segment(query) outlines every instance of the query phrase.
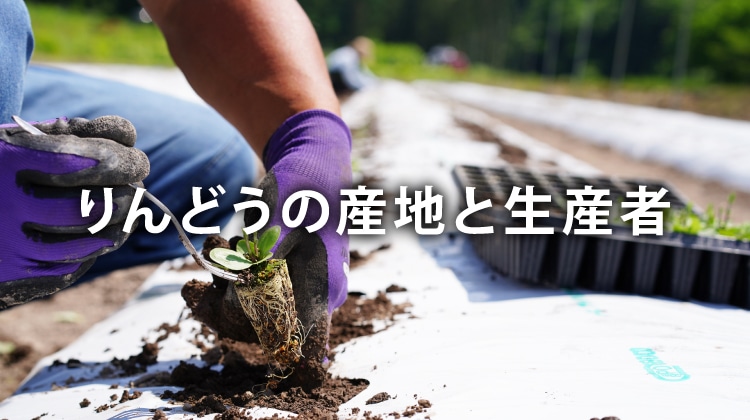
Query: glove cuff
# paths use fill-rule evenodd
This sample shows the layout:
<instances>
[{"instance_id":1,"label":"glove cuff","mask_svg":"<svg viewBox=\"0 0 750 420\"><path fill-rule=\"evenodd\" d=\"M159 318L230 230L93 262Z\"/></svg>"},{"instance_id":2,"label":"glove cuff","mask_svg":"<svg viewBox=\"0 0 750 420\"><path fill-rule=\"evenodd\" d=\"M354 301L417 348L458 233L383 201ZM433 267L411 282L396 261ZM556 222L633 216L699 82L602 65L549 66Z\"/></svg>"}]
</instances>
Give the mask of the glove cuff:
<instances>
[{"instance_id":1,"label":"glove cuff","mask_svg":"<svg viewBox=\"0 0 750 420\"><path fill-rule=\"evenodd\" d=\"M301 152L315 156L319 148L324 155L331 150L345 150L347 154L351 152L351 134L348 127L340 117L333 113L322 109L314 109L300 112L285 120L270 138L263 152L263 164L268 171L287 155L296 152Z\"/></svg>"}]
</instances>

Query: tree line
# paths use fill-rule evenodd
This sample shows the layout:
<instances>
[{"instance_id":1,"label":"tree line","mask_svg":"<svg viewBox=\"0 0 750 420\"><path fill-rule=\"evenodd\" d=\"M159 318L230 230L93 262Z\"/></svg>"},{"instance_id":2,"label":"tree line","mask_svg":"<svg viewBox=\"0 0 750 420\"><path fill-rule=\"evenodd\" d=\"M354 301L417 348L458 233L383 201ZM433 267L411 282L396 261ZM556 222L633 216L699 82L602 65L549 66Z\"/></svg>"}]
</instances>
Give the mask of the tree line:
<instances>
[{"instance_id":1,"label":"tree line","mask_svg":"<svg viewBox=\"0 0 750 420\"><path fill-rule=\"evenodd\" d=\"M324 46L331 48L343 44L358 35L364 35L386 42L413 43L426 50L436 45L449 44L465 52L472 61L511 71L542 74L551 77L565 76L584 77L590 75L617 78L627 76L694 77L712 81L736 83L750 82L750 1L746 0L298 0L313 21ZM95 9L107 13L133 16L138 7L137 0L35 0Z\"/></svg>"},{"instance_id":2,"label":"tree line","mask_svg":"<svg viewBox=\"0 0 750 420\"><path fill-rule=\"evenodd\" d=\"M425 50L436 44L450 44L466 52L473 61L512 71L536 73L553 77L563 75L584 76L591 73L607 77L628 75L672 77L685 75L723 82L750 82L750 1L746 0L398 0L300 0L316 26L324 44L340 44L357 35L364 34L384 41L416 43Z\"/></svg>"}]
</instances>

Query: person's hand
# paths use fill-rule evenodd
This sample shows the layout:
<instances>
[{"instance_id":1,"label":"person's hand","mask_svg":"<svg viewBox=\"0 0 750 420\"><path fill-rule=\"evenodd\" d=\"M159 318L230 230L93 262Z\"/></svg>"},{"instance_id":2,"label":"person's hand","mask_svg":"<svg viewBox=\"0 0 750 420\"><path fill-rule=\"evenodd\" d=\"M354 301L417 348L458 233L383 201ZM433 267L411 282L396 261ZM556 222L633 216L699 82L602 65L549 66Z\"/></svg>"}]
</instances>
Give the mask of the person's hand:
<instances>
[{"instance_id":1,"label":"person's hand","mask_svg":"<svg viewBox=\"0 0 750 420\"><path fill-rule=\"evenodd\" d=\"M0 220L0 309L51 294L73 283L93 265L96 257L116 249L125 241L129 234L123 231L124 222L135 190L127 184L141 182L149 172L149 163L145 153L134 148L136 134L131 122L119 117L108 116L90 120L77 118L72 120L58 119L33 125L48 135L33 135L14 124L0 125L0 193L2 197L2 216ZM103 187L112 187L113 205L114 212L107 226L94 235L87 230L100 219L103 212ZM88 217L81 217L82 188L91 189L91 197L96 203Z\"/></svg>"},{"instance_id":2,"label":"person's hand","mask_svg":"<svg viewBox=\"0 0 750 420\"><path fill-rule=\"evenodd\" d=\"M346 300L349 257L348 236L336 233L340 215L341 189L351 188L352 177L351 164L351 136L348 128L338 116L326 111L314 110L300 113L287 120L271 137L264 153L264 164L268 171L259 187L270 210L270 220L267 226L281 226L281 235L273 257L286 259L294 291L297 314L305 330L311 330L303 347L303 365L296 369L312 368L326 358L331 313ZM302 222L296 229L290 229L282 220L282 207L291 195L302 190L316 191L325 198L330 213L326 225L311 234L305 228L317 222L321 215L321 208L312 199ZM260 218L259 210L252 208L245 212L245 225L249 226ZM291 216L296 216L299 206L292 207Z\"/></svg>"},{"instance_id":3,"label":"person's hand","mask_svg":"<svg viewBox=\"0 0 750 420\"><path fill-rule=\"evenodd\" d=\"M270 211L267 227L279 225L282 229L280 238L273 252L273 258L286 259L293 288L297 314L307 336L302 348L303 358L288 381L307 387L318 386L325 377L325 366L331 313L346 300L349 257L348 237L337 233L340 211L340 189L351 187L351 136L348 128L338 116L327 111L312 110L302 112L286 120L269 140L263 160L268 171L258 187L263 191L262 201L266 203ZM195 284L183 291L183 295L196 317L224 336L237 340L255 342L257 338L241 307L231 282L214 277L214 286ZM318 222L322 209L311 199L305 217L299 227L291 230L282 220L282 206L292 194L304 190L310 190L322 194L328 204L329 212L328 222L320 230L310 233L304 228ZM245 213L245 226L251 226L261 219L261 211L250 207ZM212 243L208 241L204 246L204 250L215 246L233 248L229 243ZM293 209L290 216L296 217L298 210Z\"/></svg>"}]
</instances>

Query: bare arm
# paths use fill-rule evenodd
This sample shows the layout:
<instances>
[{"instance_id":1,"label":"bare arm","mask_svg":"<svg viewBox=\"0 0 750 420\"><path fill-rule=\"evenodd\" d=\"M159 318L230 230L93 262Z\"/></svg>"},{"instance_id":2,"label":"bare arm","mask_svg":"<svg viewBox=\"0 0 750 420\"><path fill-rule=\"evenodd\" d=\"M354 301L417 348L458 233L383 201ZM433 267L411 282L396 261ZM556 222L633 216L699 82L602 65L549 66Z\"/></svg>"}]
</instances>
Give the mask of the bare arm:
<instances>
[{"instance_id":1,"label":"bare arm","mask_svg":"<svg viewBox=\"0 0 750 420\"><path fill-rule=\"evenodd\" d=\"M261 156L268 138L285 119L301 111L317 108L339 113L339 103L332 89L321 47L311 23L296 0L140 0L143 5L163 32L174 60L198 94L218 111L243 134L257 154Z\"/></svg>"}]
</instances>

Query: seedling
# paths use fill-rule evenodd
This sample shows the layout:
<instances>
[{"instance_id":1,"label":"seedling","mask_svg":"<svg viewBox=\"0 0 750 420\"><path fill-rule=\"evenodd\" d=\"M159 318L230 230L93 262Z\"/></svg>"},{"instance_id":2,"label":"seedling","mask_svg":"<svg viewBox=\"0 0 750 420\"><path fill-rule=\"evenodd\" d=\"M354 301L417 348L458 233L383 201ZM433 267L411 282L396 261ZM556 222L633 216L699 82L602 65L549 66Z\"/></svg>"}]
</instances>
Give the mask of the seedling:
<instances>
[{"instance_id":1,"label":"seedling","mask_svg":"<svg viewBox=\"0 0 750 420\"><path fill-rule=\"evenodd\" d=\"M292 286L285 259L273 259L271 250L278 240L281 230L278 225L266 230L259 238L255 232L251 241L243 231L243 239L238 242L235 250L223 248L213 248L209 255L211 259L228 270L238 272L238 280L233 284L241 307L255 330L264 353L278 365L278 372L270 375L269 387L273 387L280 380L290 375L302 356L301 348L305 340L301 323L297 317Z\"/></svg>"},{"instance_id":2,"label":"seedling","mask_svg":"<svg viewBox=\"0 0 750 420\"><path fill-rule=\"evenodd\" d=\"M279 226L273 226L265 231L258 240L257 232L253 233L254 237L253 241L249 240L248 235L243 231L243 239L237 242L236 250L221 248L215 248L211 250L210 255L211 259L222 266L226 269L232 271L240 271L245 270L254 265L258 265L264 263L272 257L272 252L270 251L278 240L281 230Z\"/></svg>"},{"instance_id":3,"label":"seedling","mask_svg":"<svg viewBox=\"0 0 750 420\"><path fill-rule=\"evenodd\" d=\"M731 224L729 220L731 209L735 199L735 194L731 193L728 198L726 208L714 208L713 204L708 206L705 214L700 214L690 205L683 209L671 212L667 219L667 229L671 231L690 235L713 236L721 236L743 241L750 241L750 224L746 223L742 224Z\"/></svg>"}]
</instances>

